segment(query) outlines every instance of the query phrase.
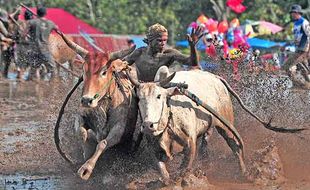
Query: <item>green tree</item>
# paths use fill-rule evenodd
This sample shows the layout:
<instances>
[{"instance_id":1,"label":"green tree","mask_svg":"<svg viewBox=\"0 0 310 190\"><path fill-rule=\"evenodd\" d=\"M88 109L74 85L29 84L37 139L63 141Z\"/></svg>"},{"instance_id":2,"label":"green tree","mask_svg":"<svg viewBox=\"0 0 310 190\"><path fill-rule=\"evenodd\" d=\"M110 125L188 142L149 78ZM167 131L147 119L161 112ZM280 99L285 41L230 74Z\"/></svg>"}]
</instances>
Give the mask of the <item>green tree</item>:
<instances>
[{"instance_id":1,"label":"green tree","mask_svg":"<svg viewBox=\"0 0 310 190\"><path fill-rule=\"evenodd\" d=\"M88 23L100 29L108 34L144 34L149 26L155 23L160 23L164 25L168 28L171 41L185 38L186 27L202 13L208 17L220 20L227 18L229 20L236 17L243 23L246 19L257 20L266 20L277 24L283 26L291 20L288 11L293 3L299 3L305 10L305 16L309 18L310 12L310 0L300 0L296 2L296 0L272 0L244 1L244 5L248 8L243 14L236 14L225 6L226 0L197 0L193 1L183 0L151 0L147 1L143 0L52 0L0 0L0 6L10 12L21 2L29 6L34 7L38 4L44 4L48 7L57 7L62 8ZM274 36L268 36L271 38L286 39L289 29Z\"/></svg>"}]
</instances>

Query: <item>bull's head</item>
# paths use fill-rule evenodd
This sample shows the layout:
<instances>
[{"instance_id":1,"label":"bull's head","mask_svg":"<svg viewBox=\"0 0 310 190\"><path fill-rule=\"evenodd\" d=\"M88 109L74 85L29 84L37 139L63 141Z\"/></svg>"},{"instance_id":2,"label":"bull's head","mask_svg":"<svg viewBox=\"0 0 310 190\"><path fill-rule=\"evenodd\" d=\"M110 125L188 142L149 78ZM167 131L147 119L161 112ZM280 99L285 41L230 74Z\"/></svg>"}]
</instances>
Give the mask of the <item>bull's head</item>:
<instances>
[{"instance_id":1,"label":"bull's head","mask_svg":"<svg viewBox=\"0 0 310 190\"><path fill-rule=\"evenodd\" d=\"M94 53L89 52L68 39L63 34L62 36L67 45L83 57L85 58L85 62L83 66L83 78L84 84L82 92L81 104L85 107L96 107L99 101L103 97L111 92L116 86L114 79L113 72L119 72L121 69L126 67L125 63L121 59L132 52L135 48L135 46L129 49L111 53L99 52L98 51Z\"/></svg>"},{"instance_id":2,"label":"bull's head","mask_svg":"<svg viewBox=\"0 0 310 190\"><path fill-rule=\"evenodd\" d=\"M130 77L131 82L136 86L137 90L137 94L139 98L139 109L141 113L143 123L141 127L142 132L150 134L156 136L160 134L164 131L167 126L169 114L169 110L168 106L167 101L170 97L178 93L177 87L171 87L167 88L167 86L172 79L175 75L175 73L164 79L157 76L167 76L167 74L164 74L159 71L154 79L159 78L160 80L156 82L140 83Z\"/></svg>"}]
</instances>

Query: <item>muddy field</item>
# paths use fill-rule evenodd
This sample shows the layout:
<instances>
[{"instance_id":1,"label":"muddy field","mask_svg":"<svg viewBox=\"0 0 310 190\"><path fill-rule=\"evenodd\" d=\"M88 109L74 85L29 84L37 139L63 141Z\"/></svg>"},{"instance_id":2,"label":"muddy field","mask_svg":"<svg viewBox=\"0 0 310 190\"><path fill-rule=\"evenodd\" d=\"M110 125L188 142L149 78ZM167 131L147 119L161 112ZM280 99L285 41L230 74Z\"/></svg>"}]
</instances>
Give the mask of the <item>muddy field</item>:
<instances>
[{"instance_id":1,"label":"muddy field","mask_svg":"<svg viewBox=\"0 0 310 190\"><path fill-rule=\"evenodd\" d=\"M59 109L66 94L73 85L73 81L43 82L19 82L1 79L0 86L0 189L131 189L156 189L163 188L149 149L144 141L136 154L127 154L115 149L107 151L98 163L90 180L84 182L76 175L77 167L73 168L63 160L56 149L53 138L53 131ZM236 111L236 120L235 124L245 143L246 162L252 181L246 180L240 173L236 159L222 138L215 131L212 137L207 151L200 155L196 162L193 174L183 179L175 178L175 185L164 189L263 189L310 189L310 132L306 132L302 135L281 134L272 132L264 128L257 122L242 110L238 104L234 102ZM273 122L279 126L289 128L310 128L310 92L291 88L290 81L285 77L263 75L249 76L237 83L230 81L232 85L240 94L246 105L254 112L266 120L273 116ZM78 164L81 160L81 152L74 140L72 120L78 109L78 92L69 103L62 126L62 146ZM178 153L169 165L172 176L176 176L178 164L182 158Z\"/></svg>"}]
</instances>

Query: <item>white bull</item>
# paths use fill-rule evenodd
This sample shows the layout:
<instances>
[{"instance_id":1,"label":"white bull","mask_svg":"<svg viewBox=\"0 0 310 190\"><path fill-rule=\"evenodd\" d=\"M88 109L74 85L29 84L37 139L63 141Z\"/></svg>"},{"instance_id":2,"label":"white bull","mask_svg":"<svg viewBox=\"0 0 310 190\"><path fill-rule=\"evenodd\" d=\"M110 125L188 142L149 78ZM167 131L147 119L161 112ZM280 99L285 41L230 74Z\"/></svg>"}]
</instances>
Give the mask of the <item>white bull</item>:
<instances>
[{"instance_id":1,"label":"white bull","mask_svg":"<svg viewBox=\"0 0 310 190\"><path fill-rule=\"evenodd\" d=\"M245 172L246 169L243 158L243 142L238 133L233 134L227 127L210 113L201 107L197 106L194 102L184 95L180 95L177 87L164 88L169 82L176 83L185 82L188 86L188 90L199 97L229 122L234 131L236 131L233 126L234 120L233 106L228 91L222 81L217 77L211 73L198 70L182 71L176 73L175 77L171 76L159 82L139 83L136 81L131 80L137 86L137 94L140 100L138 105L142 115L142 132L149 134L156 137L158 144L155 149L158 164L161 174L165 181L169 180L169 174L166 168L165 163L166 158L172 159L171 152L171 145L174 140L184 147L185 156L182 165L190 170L196 155L196 144L197 138L205 134L210 135L214 126L227 143L233 152L237 155L242 172ZM162 72L165 68L161 68L158 72L155 78L162 78L166 72Z\"/></svg>"}]
</instances>

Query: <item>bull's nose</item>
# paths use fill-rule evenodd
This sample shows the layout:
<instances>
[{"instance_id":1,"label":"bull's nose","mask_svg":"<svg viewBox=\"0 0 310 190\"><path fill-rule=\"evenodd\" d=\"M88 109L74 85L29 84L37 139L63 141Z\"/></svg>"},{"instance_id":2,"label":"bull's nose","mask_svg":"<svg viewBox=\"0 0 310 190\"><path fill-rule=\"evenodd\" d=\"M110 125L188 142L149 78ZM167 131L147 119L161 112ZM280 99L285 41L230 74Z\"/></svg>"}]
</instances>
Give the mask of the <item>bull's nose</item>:
<instances>
[{"instance_id":1,"label":"bull's nose","mask_svg":"<svg viewBox=\"0 0 310 190\"><path fill-rule=\"evenodd\" d=\"M86 97L82 97L81 102L83 106L88 106L92 103L93 99L93 98Z\"/></svg>"},{"instance_id":2,"label":"bull's nose","mask_svg":"<svg viewBox=\"0 0 310 190\"><path fill-rule=\"evenodd\" d=\"M154 127L154 126L153 122L145 121L146 122L142 122L144 123L142 124L144 128L146 127L150 129L153 129Z\"/></svg>"}]
</instances>

